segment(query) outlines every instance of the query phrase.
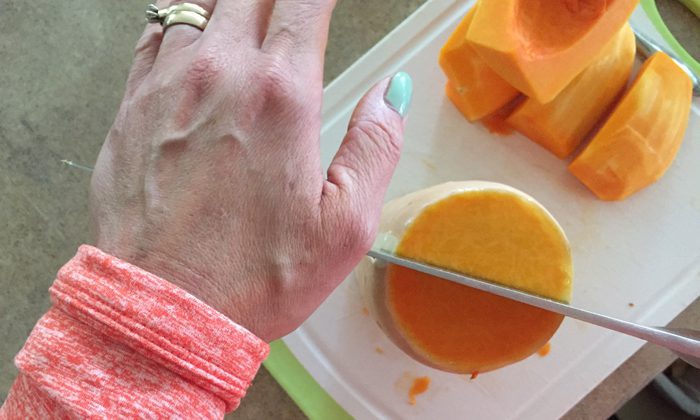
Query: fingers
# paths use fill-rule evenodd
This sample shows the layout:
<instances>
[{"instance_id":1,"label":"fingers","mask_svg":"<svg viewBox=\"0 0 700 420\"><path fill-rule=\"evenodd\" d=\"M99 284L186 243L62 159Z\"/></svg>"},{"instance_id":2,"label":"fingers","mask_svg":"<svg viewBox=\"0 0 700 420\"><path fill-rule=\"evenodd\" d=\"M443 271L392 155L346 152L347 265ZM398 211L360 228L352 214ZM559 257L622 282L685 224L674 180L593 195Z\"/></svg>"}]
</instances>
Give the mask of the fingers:
<instances>
[{"instance_id":1,"label":"fingers","mask_svg":"<svg viewBox=\"0 0 700 420\"><path fill-rule=\"evenodd\" d=\"M374 217L375 212L381 208L385 192L399 158L403 140L404 117L410 104L412 95L412 80L406 73L400 72L390 79L385 80L374 86L362 99L353 113L347 133L329 168L327 180L324 186L324 195L334 200L340 200L342 204L332 203L354 213L373 212L369 217ZM363 224L355 219L354 224Z\"/></svg>"},{"instance_id":2,"label":"fingers","mask_svg":"<svg viewBox=\"0 0 700 420\"><path fill-rule=\"evenodd\" d=\"M308 73L310 69L315 74L322 71L324 56L331 16L336 2L335 0L277 0L275 3L266 37L262 46L262 50L269 53L286 57L292 62L296 64L298 71Z\"/></svg>"},{"instance_id":3,"label":"fingers","mask_svg":"<svg viewBox=\"0 0 700 420\"><path fill-rule=\"evenodd\" d=\"M242 45L249 46L256 49L260 48L267 32L270 19L275 1L271 0L218 0L216 12L212 17L207 28L207 37L213 37L216 41L224 43L228 48L238 48Z\"/></svg>"},{"instance_id":4,"label":"fingers","mask_svg":"<svg viewBox=\"0 0 700 420\"><path fill-rule=\"evenodd\" d=\"M162 30L158 25L148 24L136 45L133 62L127 82L127 95L135 90L140 85L143 80L150 72L152 68L159 51L162 40Z\"/></svg>"},{"instance_id":5,"label":"fingers","mask_svg":"<svg viewBox=\"0 0 700 420\"><path fill-rule=\"evenodd\" d=\"M169 27L164 31L163 39L161 49L162 54L167 55L173 52L177 53L181 49L190 45L199 39L202 35L202 30L193 26L185 24L177 24ZM173 5L187 2L192 3L201 7L208 11L211 16L213 16L217 0L159 0L155 3L160 10ZM160 26L156 23L151 26Z\"/></svg>"}]
</instances>

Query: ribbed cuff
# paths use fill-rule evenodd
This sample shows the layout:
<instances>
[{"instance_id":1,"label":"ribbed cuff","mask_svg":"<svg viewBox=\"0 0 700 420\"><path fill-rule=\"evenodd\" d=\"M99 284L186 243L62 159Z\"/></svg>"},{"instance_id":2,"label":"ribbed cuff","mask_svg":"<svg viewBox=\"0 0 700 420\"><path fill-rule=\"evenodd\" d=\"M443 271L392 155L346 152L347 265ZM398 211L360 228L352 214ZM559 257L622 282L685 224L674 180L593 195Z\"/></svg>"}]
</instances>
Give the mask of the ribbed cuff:
<instances>
[{"instance_id":1,"label":"ribbed cuff","mask_svg":"<svg viewBox=\"0 0 700 420\"><path fill-rule=\"evenodd\" d=\"M128 346L137 352L155 361L222 399L228 412L236 408L269 351L268 344L185 291L151 273L104 253L96 248L84 244L73 259L63 266L50 290L52 299L56 307L113 339Z\"/></svg>"}]
</instances>

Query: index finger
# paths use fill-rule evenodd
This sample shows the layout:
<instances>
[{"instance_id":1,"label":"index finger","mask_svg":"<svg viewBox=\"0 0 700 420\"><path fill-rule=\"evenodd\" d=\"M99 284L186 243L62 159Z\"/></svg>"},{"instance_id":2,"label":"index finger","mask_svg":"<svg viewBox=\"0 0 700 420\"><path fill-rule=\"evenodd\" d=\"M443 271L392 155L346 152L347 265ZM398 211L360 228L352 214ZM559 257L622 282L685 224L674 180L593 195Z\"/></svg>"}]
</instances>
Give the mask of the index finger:
<instances>
[{"instance_id":1,"label":"index finger","mask_svg":"<svg viewBox=\"0 0 700 420\"><path fill-rule=\"evenodd\" d=\"M314 73L322 72L331 16L337 0L276 0L267 34L262 46L263 51L284 57L306 72L310 70Z\"/></svg>"},{"instance_id":2,"label":"index finger","mask_svg":"<svg viewBox=\"0 0 700 420\"><path fill-rule=\"evenodd\" d=\"M275 1L271 0L218 0L216 11L210 20L205 36L215 38L217 42L227 43L228 49L234 49L243 46L251 47L256 49L260 48L265 37Z\"/></svg>"}]
</instances>

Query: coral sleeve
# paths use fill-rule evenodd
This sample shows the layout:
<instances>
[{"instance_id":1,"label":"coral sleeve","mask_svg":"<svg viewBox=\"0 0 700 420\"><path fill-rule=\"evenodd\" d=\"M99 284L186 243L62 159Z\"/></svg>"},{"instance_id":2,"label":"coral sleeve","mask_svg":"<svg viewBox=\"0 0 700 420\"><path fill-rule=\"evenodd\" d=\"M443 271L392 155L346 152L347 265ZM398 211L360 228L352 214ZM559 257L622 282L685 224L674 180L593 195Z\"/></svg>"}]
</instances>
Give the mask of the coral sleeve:
<instances>
[{"instance_id":1,"label":"coral sleeve","mask_svg":"<svg viewBox=\"0 0 700 420\"><path fill-rule=\"evenodd\" d=\"M237 407L269 350L268 344L188 293L163 279L90 246L81 246L76 256L62 268L50 290L53 306L39 321L15 361L20 372L0 412L0 418L96 418L137 417L220 418Z\"/></svg>"}]
</instances>

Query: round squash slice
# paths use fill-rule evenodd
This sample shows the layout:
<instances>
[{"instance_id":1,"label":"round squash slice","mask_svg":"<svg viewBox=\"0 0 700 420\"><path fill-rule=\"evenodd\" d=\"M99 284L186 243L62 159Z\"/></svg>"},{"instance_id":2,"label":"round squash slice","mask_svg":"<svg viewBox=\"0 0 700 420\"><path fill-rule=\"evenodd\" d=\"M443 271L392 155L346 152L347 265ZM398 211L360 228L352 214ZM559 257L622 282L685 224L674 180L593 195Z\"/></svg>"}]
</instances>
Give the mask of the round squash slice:
<instances>
[{"instance_id":1,"label":"round squash slice","mask_svg":"<svg viewBox=\"0 0 700 420\"><path fill-rule=\"evenodd\" d=\"M490 182L469 181L442 184L404 196L386 204L383 211L376 247L389 251L401 256L470 275L564 302L569 302L572 284L572 264L568 242L562 229L546 209L529 196L511 187ZM527 305L367 257L358 266L356 273L364 299L374 318L392 341L413 358L429 366L456 373L486 372L519 361L534 353L547 343L562 321L562 316Z\"/></svg>"}]
</instances>

